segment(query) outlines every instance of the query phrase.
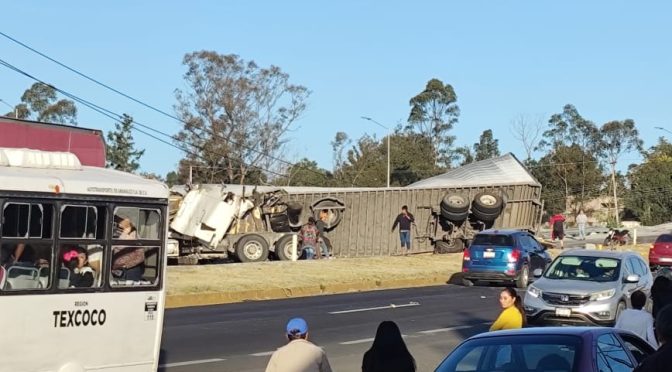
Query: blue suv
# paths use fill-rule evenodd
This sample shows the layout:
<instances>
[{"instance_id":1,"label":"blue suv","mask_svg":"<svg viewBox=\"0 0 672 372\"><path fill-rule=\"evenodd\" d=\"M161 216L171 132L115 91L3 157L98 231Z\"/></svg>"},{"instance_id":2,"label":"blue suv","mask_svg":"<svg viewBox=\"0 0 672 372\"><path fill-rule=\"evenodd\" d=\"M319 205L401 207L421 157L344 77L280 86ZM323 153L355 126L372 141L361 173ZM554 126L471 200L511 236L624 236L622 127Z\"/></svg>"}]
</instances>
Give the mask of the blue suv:
<instances>
[{"instance_id":1,"label":"blue suv","mask_svg":"<svg viewBox=\"0 0 672 372\"><path fill-rule=\"evenodd\" d=\"M545 247L540 244L529 232L521 230L486 230L477 234L469 247L464 250L462 267L463 283L467 286L473 285L474 281L501 282L513 282L519 288L526 288L535 269L545 270L552 260Z\"/></svg>"}]
</instances>

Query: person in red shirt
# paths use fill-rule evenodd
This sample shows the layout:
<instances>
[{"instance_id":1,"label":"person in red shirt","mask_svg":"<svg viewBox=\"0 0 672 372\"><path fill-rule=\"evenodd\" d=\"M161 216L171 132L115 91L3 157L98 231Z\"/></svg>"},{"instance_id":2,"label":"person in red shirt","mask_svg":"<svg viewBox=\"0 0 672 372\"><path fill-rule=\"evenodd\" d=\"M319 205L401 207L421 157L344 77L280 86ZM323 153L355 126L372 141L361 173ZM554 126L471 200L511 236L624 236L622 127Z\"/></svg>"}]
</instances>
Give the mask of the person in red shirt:
<instances>
[{"instance_id":1,"label":"person in red shirt","mask_svg":"<svg viewBox=\"0 0 672 372\"><path fill-rule=\"evenodd\" d=\"M564 230L565 217L560 213L554 215L549 219L549 223L551 230L551 240L554 241L557 237L559 240L561 249L564 249L564 242L563 240L565 235Z\"/></svg>"}]
</instances>

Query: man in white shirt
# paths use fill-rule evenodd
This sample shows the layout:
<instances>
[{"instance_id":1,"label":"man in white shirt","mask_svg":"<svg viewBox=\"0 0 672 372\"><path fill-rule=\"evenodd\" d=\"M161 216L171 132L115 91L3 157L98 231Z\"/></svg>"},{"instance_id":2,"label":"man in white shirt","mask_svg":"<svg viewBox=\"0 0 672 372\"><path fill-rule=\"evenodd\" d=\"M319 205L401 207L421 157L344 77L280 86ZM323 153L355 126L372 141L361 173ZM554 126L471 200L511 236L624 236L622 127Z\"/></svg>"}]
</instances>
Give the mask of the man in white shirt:
<instances>
[{"instance_id":1,"label":"man in white shirt","mask_svg":"<svg viewBox=\"0 0 672 372\"><path fill-rule=\"evenodd\" d=\"M286 345L276 350L272 355L265 372L330 372L332 371L325 352L319 347L308 341L308 326L305 320L301 318L293 318L288 323L286 327L286 334L289 341Z\"/></svg>"},{"instance_id":2,"label":"man in white shirt","mask_svg":"<svg viewBox=\"0 0 672 372\"><path fill-rule=\"evenodd\" d=\"M619 316L614 327L617 328L630 331L636 334L657 349L658 345L653 328L653 318L651 314L643 309L647 299L645 294L641 291L637 290L631 296L631 301L633 308L624 310Z\"/></svg>"}]
</instances>

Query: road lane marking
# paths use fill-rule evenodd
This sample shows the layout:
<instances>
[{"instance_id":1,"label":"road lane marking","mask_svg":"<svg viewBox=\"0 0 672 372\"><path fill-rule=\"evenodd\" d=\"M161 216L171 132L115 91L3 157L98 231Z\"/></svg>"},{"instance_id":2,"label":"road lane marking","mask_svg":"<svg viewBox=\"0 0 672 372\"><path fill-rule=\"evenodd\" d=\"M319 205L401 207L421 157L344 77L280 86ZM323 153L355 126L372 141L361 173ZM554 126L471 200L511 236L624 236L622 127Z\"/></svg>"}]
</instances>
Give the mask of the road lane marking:
<instances>
[{"instance_id":1,"label":"road lane marking","mask_svg":"<svg viewBox=\"0 0 672 372\"><path fill-rule=\"evenodd\" d=\"M260 357L273 355L274 351L266 351L268 352L263 352L251 354L248 354L251 356Z\"/></svg>"},{"instance_id":2,"label":"road lane marking","mask_svg":"<svg viewBox=\"0 0 672 372\"><path fill-rule=\"evenodd\" d=\"M380 310L399 308L409 307L420 306L420 303L416 302L410 302L407 304L399 304L401 305L392 304L385 306L366 308L337 311L327 313L333 315L338 314L342 314L360 312Z\"/></svg>"},{"instance_id":3,"label":"road lane marking","mask_svg":"<svg viewBox=\"0 0 672 372\"><path fill-rule=\"evenodd\" d=\"M367 339L363 339L348 341L338 343L341 345L353 345L357 344L373 342L374 340L374 338L365 338ZM406 338L409 336L405 335L402 335L402 338Z\"/></svg>"},{"instance_id":4,"label":"road lane marking","mask_svg":"<svg viewBox=\"0 0 672 372\"><path fill-rule=\"evenodd\" d=\"M211 363L215 363L224 361L227 359L217 358L214 358L210 359L196 360L190 361L178 362L159 365L159 368L170 368L184 366L203 364Z\"/></svg>"},{"instance_id":5,"label":"road lane marking","mask_svg":"<svg viewBox=\"0 0 672 372\"><path fill-rule=\"evenodd\" d=\"M475 326L471 325L465 325L463 326L458 326L442 328L427 330L418 332L418 333L423 334L432 334L451 331L465 329L472 328Z\"/></svg>"}]
</instances>

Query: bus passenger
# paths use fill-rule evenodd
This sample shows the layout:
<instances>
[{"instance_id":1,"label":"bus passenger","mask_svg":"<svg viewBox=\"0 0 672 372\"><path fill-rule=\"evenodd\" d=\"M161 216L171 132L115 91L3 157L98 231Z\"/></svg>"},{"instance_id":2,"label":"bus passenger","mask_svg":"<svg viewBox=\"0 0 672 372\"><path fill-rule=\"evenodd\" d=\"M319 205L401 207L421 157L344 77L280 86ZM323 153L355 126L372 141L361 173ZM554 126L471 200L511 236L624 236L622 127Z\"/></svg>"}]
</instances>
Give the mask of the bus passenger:
<instances>
[{"instance_id":1,"label":"bus passenger","mask_svg":"<svg viewBox=\"0 0 672 372\"><path fill-rule=\"evenodd\" d=\"M145 252L143 247L117 247L113 249L113 257L112 272L115 277L122 280L141 281L144 273ZM118 239L137 239L137 231L135 227L132 223L129 218L123 218L118 224L118 228L119 234Z\"/></svg>"},{"instance_id":2,"label":"bus passenger","mask_svg":"<svg viewBox=\"0 0 672 372\"><path fill-rule=\"evenodd\" d=\"M70 269L72 273L70 277L70 287L80 288L81 287L92 287L94 283L94 270L89 265L86 250L79 248L66 251L63 255L64 264Z\"/></svg>"}]
</instances>

